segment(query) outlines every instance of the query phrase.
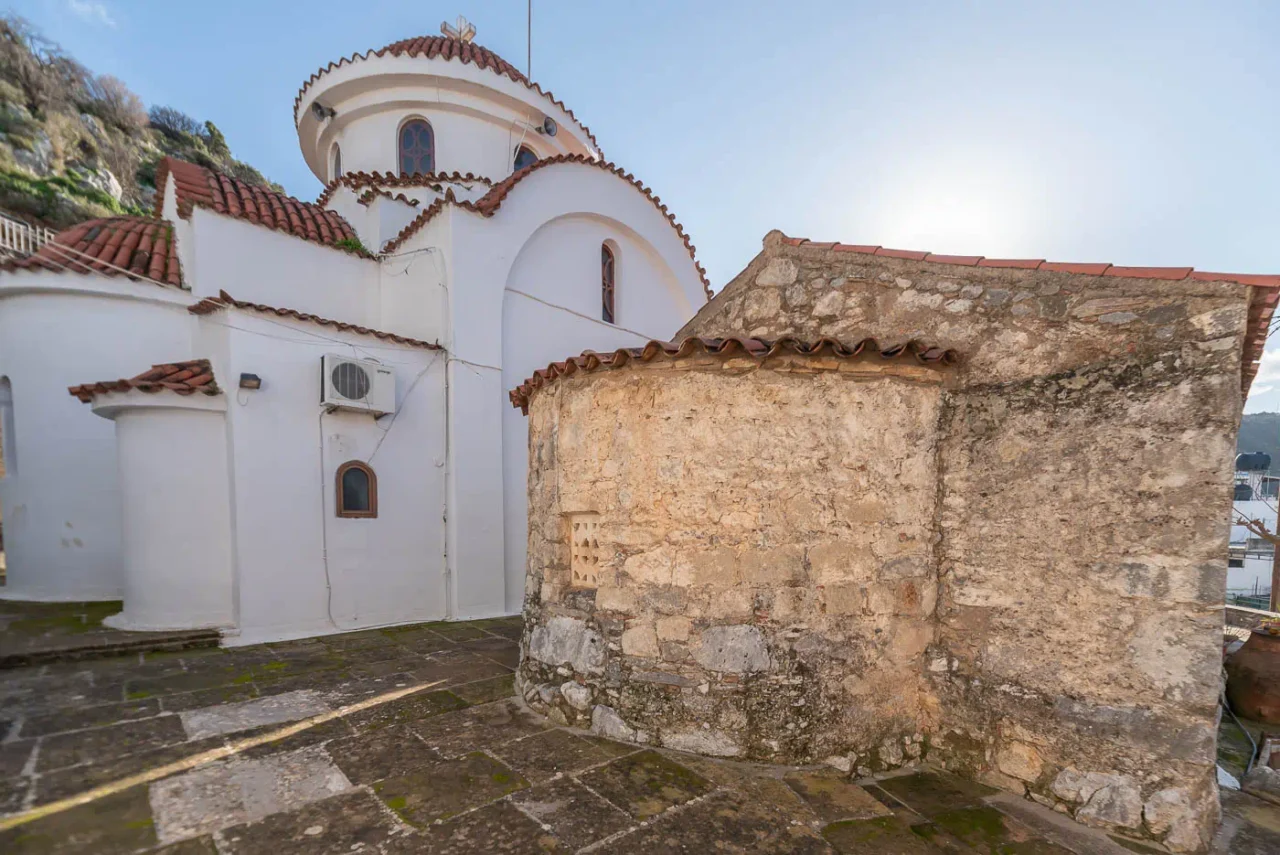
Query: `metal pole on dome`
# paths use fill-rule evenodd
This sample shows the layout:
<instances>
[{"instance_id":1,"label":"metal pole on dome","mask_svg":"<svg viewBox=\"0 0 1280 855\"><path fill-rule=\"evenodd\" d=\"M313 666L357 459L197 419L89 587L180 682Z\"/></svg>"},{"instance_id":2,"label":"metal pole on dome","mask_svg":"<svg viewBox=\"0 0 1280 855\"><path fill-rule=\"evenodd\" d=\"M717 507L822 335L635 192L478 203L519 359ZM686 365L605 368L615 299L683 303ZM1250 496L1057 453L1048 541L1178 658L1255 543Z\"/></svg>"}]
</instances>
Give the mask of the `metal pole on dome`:
<instances>
[{"instance_id":1,"label":"metal pole on dome","mask_svg":"<svg viewBox=\"0 0 1280 855\"><path fill-rule=\"evenodd\" d=\"M528 0L527 5L527 59L526 76L531 79L531 31L532 9L532 0Z\"/></svg>"}]
</instances>

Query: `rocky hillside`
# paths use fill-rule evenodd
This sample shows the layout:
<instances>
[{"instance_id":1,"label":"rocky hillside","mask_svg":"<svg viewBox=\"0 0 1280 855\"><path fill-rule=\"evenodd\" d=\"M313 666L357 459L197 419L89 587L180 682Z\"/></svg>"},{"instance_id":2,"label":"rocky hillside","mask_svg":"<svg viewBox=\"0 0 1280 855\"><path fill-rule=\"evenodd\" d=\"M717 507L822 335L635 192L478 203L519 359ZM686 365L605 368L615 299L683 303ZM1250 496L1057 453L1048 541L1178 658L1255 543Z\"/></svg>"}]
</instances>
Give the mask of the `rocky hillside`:
<instances>
[{"instance_id":1,"label":"rocky hillside","mask_svg":"<svg viewBox=\"0 0 1280 855\"><path fill-rule=\"evenodd\" d=\"M1272 458L1272 466L1270 471L1274 474L1280 472L1280 413L1264 413L1244 414L1238 438L1237 451L1241 453L1259 451L1269 453Z\"/></svg>"},{"instance_id":2,"label":"rocky hillside","mask_svg":"<svg viewBox=\"0 0 1280 855\"><path fill-rule=\"evenodd\" d=\"M11 15L0 18L0 211L57 230L94 217L126 213L150 213L154 197L156 164L168 154L207 166L254 184L279 189L252 167L233 158L224 136L212 122L200 122L176 109L157 105L147 110L140 99L118 78L93 74L22 19Z\"/></svg>"}]
</instances>

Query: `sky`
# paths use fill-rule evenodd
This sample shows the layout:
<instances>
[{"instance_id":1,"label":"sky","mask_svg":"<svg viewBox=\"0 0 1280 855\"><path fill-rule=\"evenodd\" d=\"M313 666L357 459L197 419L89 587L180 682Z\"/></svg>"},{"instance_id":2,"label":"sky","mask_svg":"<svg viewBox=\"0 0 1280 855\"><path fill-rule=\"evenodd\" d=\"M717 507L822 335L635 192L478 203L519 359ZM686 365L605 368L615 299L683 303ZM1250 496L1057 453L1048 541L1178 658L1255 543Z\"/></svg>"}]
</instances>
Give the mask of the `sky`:
<instances>
[{"instance_id":1,"label":"sky","mask_svg":"<svg viewBox=\"0 0 1280 855\"><path fill-rule=\"evenodd\" d=\"M605 155L652 186L688 230L717 290L745 266L771 228L796 236L946 253L1280 274L1280 101L1279 2L1217 2L855 2L851 0L533 0L532 77L566 103L594 132ZM9 4L95 72L122 78L146 103L172 106L219 125L237 155L303 199L315 198L321 186L302 161L291 116L292 101L309 74L331 61L412 36L435 34L462 13L478 28L477 42L526 69L526 0L225 1L218 3L147 0L29 0ZM1280 347L1270 346L1245 411L1280 410Z\"/></svg>"}]
</instances>

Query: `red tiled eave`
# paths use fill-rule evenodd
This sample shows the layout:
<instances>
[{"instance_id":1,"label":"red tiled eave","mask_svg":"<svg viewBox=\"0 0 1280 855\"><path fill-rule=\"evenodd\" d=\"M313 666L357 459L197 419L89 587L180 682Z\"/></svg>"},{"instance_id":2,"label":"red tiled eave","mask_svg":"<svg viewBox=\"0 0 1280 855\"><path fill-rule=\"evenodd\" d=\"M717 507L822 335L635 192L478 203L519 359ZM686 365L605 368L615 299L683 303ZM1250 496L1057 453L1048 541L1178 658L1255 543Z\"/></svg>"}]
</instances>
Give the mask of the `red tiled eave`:
<instances>
[{"instance_id":1,"label":"red tiled eave","mask_svg":"<svg viewBox=\"0 0 1280 855\"><path fill-rule=\"evenodd\" d=\"M475 201L458 200L451 189L447 189L444 196L425 208L394 238L382 247L382 254L391 254L443 209L446 204L465 209L486 217L493 216L514 187L530 175L542 169L559 164L577 164L605 170L627 181L644 195L670 223L683 243L698 273L707 299L712 296L709 282L705 270L696 258L696 248L678 220L652 191L632 174L611 162L606 162L579 155L559 155L534 162L493 186L486 194Z\"/></svg>"},{"instance_id":2,"label":"red tiled eave","mask_svg":"<svg viewBox=\"0 0 1280 855\"><path fill-rule=\"evenodd\" d=\"M109 277L122 276L136 281L144 279L175 287L184 287L181 269L171 224L163 220L145 217L124 216L87 220L57 234L52 241L30 256L7 261L0 265L2 271L41 270L86 274L93 273Z\"/></svg>"},{"instance_id":3,"label":"red tiled eave","mask_svg":"<svg viewBox=\"0 0 1280 855\"><path fill-rule=\"evenodd\" d=\"M642 347L620 349L606 353L586 351L580 355L539 370L509 394L512 405L527 415L530 396L537 390L563 377L605 369L620 368L632 362L649 362L661 358L672 360L705 354L724 356L746 356L761 361L779 354L792 354L810 357L832 357L849 360L861 357L877 356L882 359L913 358L917 363L941 366L954 364L958 359L956 351L923 345L914 341L887 347L880 346L874 339L866 338L849 347L834 339L824 337L811 344L789 337L771 341L749 338L732 338L720 339L689 337L677 343L652 340Z\"/></svg>"},{"instance_id":4,"label":"red tiled eave","mask_svg":"<svg viewBox=\"0 0 1280 855\"><path fill-rule=\"evenodd\" d=\"M343 241L358 241L355 231L341 215L316 204L301 201L285 194L252 185L202 166L166 156L161 162L156 173L156 216L160 216L164 203L166 182L172 181L176 193L178 216L190 220L194 207L199 207L363 257L372 257L367 253L352 246L338 245Z\"/></svg>"},{"instance_id":5,"label":"red tiled eave","mask_svg":"<svg viewBox=\"0 0 1280 855\"><path fill-rule=\"evenodd\" d=\"M1189 280L1232 283L1258 288L1252 296L1242 358L1242 386L1246 395L1257 372L1273 314L1280 296L1280 275L1226 273L1198 271L1190 267L1132 267L1098 263L1053 262L1037 259L1005 259L976 256L951 256L901 250L889 250L876 246L818 243L803 238L781 235L781 242L784 246L823 249L952 265L1037 270L1087 276L1152 279L1172 281Z\"/></svg>"},{"instance_id":6,"label":"red tiled eave","mask_svg":"<svg viewBox=\"0 0 1280 855\"><path fill-rule=\"evenodd\" d=\"M315 202L319 206L326 206L339 187L346 187L354 193L362 188L370 188L378 190L389 187L396 188L426 187L443 193L445 184L454 183L479 183L492 187L493 181L488 178L470 173L435 173L404 175L399 175L389 172L367 172L361 171L345 173L327 184Z\"/></svg>"},{"instance_id":7,"label":"red tiled eave","mask_svg":"<svg viewBox=\"0 0 1280 855\"><path fill-rule=\"evenodd\" d=\"M171 391L181 395L202 394L212 396L221 392L216 382L210 362L206 358L153 365L149 370L132 378L97 382L69 387L69 393L85 403L91 403L96 396L116 392L125 392L136 390L148 393Z\"/></svg>"},{"instance_id":8,"label":"red tiled eave","mask_svg":"<svg viewBox=\"0 0 1280 855\"><path fill-rule=\"evenodd\" d=\"M215 298L206 298L187 308L191 314L202 316L221 310L232 308L274 315L278 317L313 323L339 331L373 336L382 340L407 346L438 350L442 347L437 343L407 337L396 334L325 318L293 309L275 307L237 300L224 290Z\"/></svg>"},{"instance_id":9,"label":"red tiled eave","mask_svg":"<svg viewBox=\"0 0 1280 855\"><path fill-rule=\"evenodd\" d=\"M353 54L336 62L332 62L313 73L298 91L293 107L296 124L298 108L307 90L318 80L328 72L346 65L386 55L401 57L420 57L428 59L456 60L465 64L470 63L505 77L537 93L559 108L581 127L595 149L599 152L599 146L593 134L564 103L557 99L550 91L531 81L514 66L493 52L477 44L442 36L421 36L398 41L379 50Z\"/></svg>"}]
</instances>

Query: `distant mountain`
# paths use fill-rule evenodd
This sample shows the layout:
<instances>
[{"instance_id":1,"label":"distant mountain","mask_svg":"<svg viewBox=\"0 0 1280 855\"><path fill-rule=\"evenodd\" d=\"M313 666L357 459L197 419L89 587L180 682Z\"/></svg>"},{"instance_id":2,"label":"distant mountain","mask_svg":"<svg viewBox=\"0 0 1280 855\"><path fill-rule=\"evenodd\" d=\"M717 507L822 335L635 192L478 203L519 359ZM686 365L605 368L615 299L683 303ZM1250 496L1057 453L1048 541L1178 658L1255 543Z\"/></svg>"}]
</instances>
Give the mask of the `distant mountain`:
<instances>
[{"instance_id":1,"label":"distant mountain","mask_svg":"<svg viewBox=\"0 0 1280 855\"><path fill-rule=\"evenodd\" d=\"M148 111L136 94L117 78L92 73L20 17L0 14L0 211L57 230L94 217L149 213L153 205L155 172L160 159L169 154L229 174L250 184L277 189L254 168L233 158L224 136L212 122L200 122L175 109L156 105Z\"/></svg>"},{"instance_id":2,"label":"distant mountain","mask_svg":"<svg viewBox=\"0 0 1280 855\"><path fill-rule=\"evenodd\" d=\"M1271 473L1280 475L1280 413L1265 412L1244 415L1242 421L1237 444L1237 452L1247 452L1260 451L1270 454L1272 459Z\"/></svg>"}]
</instances>

